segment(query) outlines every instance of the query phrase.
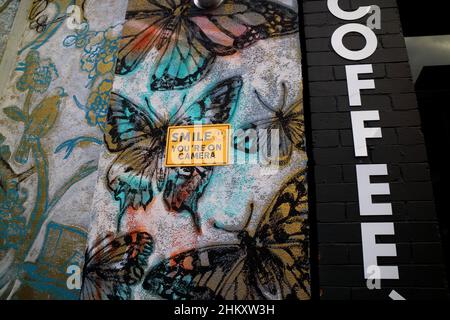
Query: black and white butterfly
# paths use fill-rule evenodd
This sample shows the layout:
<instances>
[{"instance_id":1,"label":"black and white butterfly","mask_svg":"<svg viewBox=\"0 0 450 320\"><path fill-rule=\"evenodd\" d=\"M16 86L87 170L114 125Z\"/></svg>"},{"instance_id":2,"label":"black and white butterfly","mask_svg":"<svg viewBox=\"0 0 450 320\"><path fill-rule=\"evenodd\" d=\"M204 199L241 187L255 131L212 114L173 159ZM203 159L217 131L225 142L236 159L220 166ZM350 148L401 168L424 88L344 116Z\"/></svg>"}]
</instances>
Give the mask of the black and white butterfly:
<instances>
[{"instance_id":1,"label":"black and white butterfly","mask_svg":"<svg viewBox=\"0 0 450 320\"><path fill-rule=\"evenodd\" d=\"M242 78L238 76L223 81L208 90L192 104L186 107L182 104L173 114L162 115L147 102L148 106L141 106L133 103L123 96L113 93L107 120L107 131L105 135L106 144L110 152L119 154L112 164L107 175L108 185L116 200L120 202L119 228L122 216L130 206L135 209L146 208L153 201L155 192L162 192L164 203L168 211L180 213L185 210L192 215L197 231L201 231L199 218L197 214L197 202L203 194L210 180L213 171L213 167L190 167L170 168L163 166L164 162L167 133L169 126L179 126L199 124L226 124L234 114L239 98L242 86Z\"/></svg>"},{"instance_id":2,"label":"black and white butterfly","mask_svg":"<svg viewBox=\"0 0 450 320\"><path fill-rule=\"evenodd\" d=\"M279 138L277 154L280 165L285 165L289 163L294 149L300 150L304 150L305 146L305 130L303 106L303 100L300 99L289 105L287 102L288 92L286 83L282 82L282 101L278 107L273 107L263 99L259 92L255 90L255 93L259 102L271 115L268 117L264 117L246 124L237 131L235 137L235 149L251 154L258 153L261 149L266 150L270 150L271 142L275 129ZM248 134L251 129L254 134Z\"/></svg>"},{"instance_id":3,"label":"black and white butterfly","mask_svg":"<svg viewBox=\"0 0 450 320\"><path fill-rule=\"evenodd\" d=\"M153 252L153 239L148 233L142 232L133 232L117 237L112 234L110 234L98 239L86 252L83 270L83 282L81 292L81 300L131 300L131 287L139 283L142 279L145 273L144 269L147 264L147 260Z\"/></svg>"},{"instance_id":4,"label":"black and white butterfly","mask_svg":"<svg viewBox=\"0 0 450 320\"><path fill-rule=\"evenodd\" d=\"M238 231L226 230L237 234L238 243L222 244L196 249L178 254L158 264L147 274L142 287L151 294L172 300L207 300L211 299L244 300L310 299L309 237L306 174L302 172L289 181L277 195L264 214L257 227L255 232L248 231L251 215L243 229Z\"/></svg>"},{"instance_id":5,"label":"black and white butterfly","mask_svg":"<svg viewBox=\"0 0 450 320\"><path fill-rule=\"evenodd\" d=\"M157 56L152 73L150 86L152 90L168 90L188 88L207 74L217 56L229 56L255 43L260 40L282 36L298 32L298 16L295 11L281 4L272 1L256 0L225 0L218 8L211 10L201 10L194 5L192 0L148 0L142 1L130 0L119 51L116 73L122 75L132 72L146 57L152 49L157 50Z\"/></svg>"}]
</instances>

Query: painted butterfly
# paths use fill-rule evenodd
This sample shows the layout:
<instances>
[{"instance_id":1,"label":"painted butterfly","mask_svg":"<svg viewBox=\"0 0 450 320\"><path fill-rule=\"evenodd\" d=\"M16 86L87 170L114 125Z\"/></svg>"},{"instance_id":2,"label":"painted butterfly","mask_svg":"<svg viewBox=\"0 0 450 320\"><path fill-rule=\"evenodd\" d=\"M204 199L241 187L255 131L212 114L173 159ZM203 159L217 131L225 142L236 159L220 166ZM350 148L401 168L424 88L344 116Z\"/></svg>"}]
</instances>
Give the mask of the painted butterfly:
<instances>
[{"instance_id":1,"label":"painted butterfly","mask_svg":"<svg viewBox=\"0 0 450 320\"><path fill-rule=\"evenodd\" d=\"M163 166L167 131L169 126L178 126L198 124L226 124L233 115L237 105L243 83L241 77L233 77L216 85L183 111L184 102L172 115L160 115L150 104L147 99L148 108L136 105L121 95L113 93L107 120L108 125L105 139L109 152L121 154L115 159L108 172L108 185L116 200L120 202L119 227L121 219L127 208L131 207L137 210L142 207L146 209L154 197L154 187L163 194L164 203L169 211L176 212L188 211L192 215L197 231L201 230L200 223L197 213L197 203L209 182L213 171L212 167L167 168Z\"/></svg>"},{"instance_id":2,"label":"painted butterfly","mask_svg":"<svg viewBox=\"0 0 450 320\"><path fill-rule=\"evenodd\" d=\"M303 99L295 101L292 105L287 105L287 100L288 92L286 84L282 83L283 92L282 93L282 102L279 107L275 108L266 103L256 89L255 92L257 98L263 107L272 114L270 117L254 121L247 124L240 128L242 130L241 134L236 134L234 147L239 150L250 154L258 152L262 148L267 151L270 144L271 134L273 130L277 130L279 137L278 159L280 165L287 165L292 157L293 149L303 150L305 147L305 131L303 107ZM244 134L250 130L254 130L255 135L250 135ZM263 129L265 134L261 134Z\"/></svg>"},{"instance_id":3,"label":"painted butterfly","mask_svg":"<svg viewBox=\"0 0 450 320\"><path fill-rule=\"evenodd\" d=\"M142 279L144 275L144 268L150 255L153 253L153 239L148 233L142 232L133 232L114 238L114 234L109 234L104 237L97 240L91 248L87 250L85 257L85 263L83 269L83 282L81 292L81 300L127 300L131 299L131 286L138 284Z\"/></svg>"},{"instance_id":4,"label":"painted butterfly","mask_svg":"<svg viewBox=\"0 0 450 320\"><path fill-rule=\"evenodd\" d=\"M215 60L216 56L226 56L234 54L240 50L246 48L260 40L287 35L298 32L298 17L296 12L285 6L271 1L253 0L225 0L218 8L211 10L201 10L194 5L191 0L148 0L144 1L130 0L118 56L116 73L122 75L132 72L142 62L152 49L158 50L158 54L152 73L150 86L152 90L166 90L181 89L189 87L206 75Z\"/></svg>"},{"instance_id":5,"label":"painted butterfly","mask_svg":"<svg viewBox=\"0 0 450 320\"><path fill-rule=\"evenodd\" d=\"M214 299L237 300L250 300L306 299L310 299L309 237L306 174L302 171L288 182L277 195L263 216L253 235L248 231L251 215L242 231L227 230L218 226L216 228L236 233L240 243L215 245L178 254L158 264L147 274L143 283L143 288L153 295L172 300L205 300Z\"/></svg>"},{"instance_id":6,"label":"painted butterfly","mask_svg":"<svg viewBox=\"0 0 450 320\"><path fill-rule=\"evenodd\" d=\"M49 21L50 18L48 13L46 13L47 9L49 5L52 1L46 0L34 0L30 10L28 18L30 22L29 28L36 30L36 32L40 33L44 32L49 25L62 21L64 18L59 17L54 20Z\"/></svg>"}]
</instances>

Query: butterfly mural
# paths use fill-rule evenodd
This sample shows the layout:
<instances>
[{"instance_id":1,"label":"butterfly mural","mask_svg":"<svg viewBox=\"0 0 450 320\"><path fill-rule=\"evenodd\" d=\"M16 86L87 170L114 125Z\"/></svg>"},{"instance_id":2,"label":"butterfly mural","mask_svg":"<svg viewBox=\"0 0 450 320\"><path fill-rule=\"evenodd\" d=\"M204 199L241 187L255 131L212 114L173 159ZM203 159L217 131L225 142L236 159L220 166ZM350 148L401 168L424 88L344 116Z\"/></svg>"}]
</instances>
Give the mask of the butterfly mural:
<instances>
[{"instance_id":1,"label":"butterfly mural","mask_svg":"<svg viewBox=\"0 0 450 320\"><path fill-rule=\"evenodd\" d=\"M43 45L55 34L68 18L75 14L80 15L74 19L80 22L86 22L85 13L85 4L86 0L34 0L32 4L28 17L29 23L29 28L36 31L38 34L34 40L19 51L20 53L29 48L38 49Z\"/></svg>"},{"instance_id":2,"label":"butterfly mural","mask_svg":"<svg viewBox=\"0 0 450 320\"><path fill-rule=\"evenodd\" d=\"M300 150L304 150L305 146L305 129L303 107L303 100L299 99L289 106L287 103L288 91L285 83L282 83L282 103L277 107L273 107L263 99L256 89L255 93L259 102L271 115L270 117L264 117L258 120L246 124L240 128L243 134L236 135L235 140L235 148L241 151L251 154L256 153L262 148L269 149L267 145L270 145L271 131L277 130L279 137L278 159L280 165L285 165L289 163L294 149ZM252 130L257 134L251 135L244 134Z\"/></svg>"},{"instance_id":3,"label":"butterfly mural","mask_svg":"<svg viewBox=\"0 0 450 320\"><path fill-rule=\"evenodd\" d=\"M152 71L150 87L152 91L159 91L188 88L204 77L209 71L217 56L230 56L244 49L261 40L283 36L298 32L298 16L295 11L281 4L272 1L254 0L225 0L218 8L211 10L203 10L196 7L191 0L148 0L144 1L130 0L118 56L116 74L125 75L135 70L152 50L157 50L157 57Z\"/></svg>"},{"instance_id":4,"label":"butterfly mural","mask_svg":"<svg viewBox=\"0 0 450 320\"><path fill-rule=\"evenodd\" d=\"M162 192L164 203L168 211L179 213L186 210L192 215L197 232L201 231L200 220L197 214L197 202L203 194L210 180L213 171L213 167L205 167L167 168L163 166L166 143L166 137L169 126L178 126L198 124L225 124L232 118L238 102L243 83L241 77L237 76L223 81L208 90L192 104L186 107L183 102L173 114L160 114L150 104L147 99L147 107L137 105L120 95L113 92L107 120L107 128L105 136L105 142L110 152L119 154L110 167L107 174L108 187L120 205L118 228L122 217L129 207L136 209L142 208L146 209L154 199L155 192Z\"/></svg>"},{"instance_id":5,"label":"butterfly mural","mask_svg":"<svg viewBox=\"0 0 450 320\"><path fill-rule=\"evenodd\" d=\"M222 244L196 249L178 254L156 265L145 277L142 287L149 293L169 300L208 300L212 299L239 300L251 300L310 299L309 238L306 175L304 170L288 182L277 195L263 215L257 226L256 231L252 233L249 229L251 214L242 230L236 231L216 226L216 228L235 233L239 241L235 244Z\"/></svg>"},{"instance_id":6,"label":"butterfly mural","mask_svg":"<svg viewBox=\"0 0 450 320\"><path fill-rule=\"evenodd\" d=\"M112 234L109 234L104 237L98 239L87 251L85 257L85 263L83 269L83 282L81 290L81 300L131 300L131 286L135 285L141 281L144 275L144 269L150 256L153 252L153 239L148 233L142 232L132 232L116 237Z\"/></svg>"}]
</instances>

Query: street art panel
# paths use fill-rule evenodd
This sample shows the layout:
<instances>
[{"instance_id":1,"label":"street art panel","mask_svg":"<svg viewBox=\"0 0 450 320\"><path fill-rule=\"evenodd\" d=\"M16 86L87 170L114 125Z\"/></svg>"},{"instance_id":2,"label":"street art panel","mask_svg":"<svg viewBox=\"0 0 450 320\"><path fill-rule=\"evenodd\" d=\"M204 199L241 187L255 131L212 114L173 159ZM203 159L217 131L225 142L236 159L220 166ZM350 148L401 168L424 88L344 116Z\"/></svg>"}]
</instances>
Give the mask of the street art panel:
<instances>
[{"instance_id":1,"label":"street art panel","mask_svg":"<svg viewBox=\"0 0 450 320\"><path fill-rule=\"evenodd\" d=\"M114 1L37 0L28 2L26 29L21 39L15 66L7 84L2 84L3 95L0 104L0 299L80 299L81 280L70 282L70 277L81 273L90 222L90 211L97 175L97 168L116 60L118 40L127 4Z\"/></svg>"},{"instance_id":2,"label":"street art panel","mask_svg":"<svg viewBox=\"0 0 450 320\"><path fill-rule=\"evenodd\" d=\"M129 0L119 48L109 109L104 124L104 150L99 163L99 177L92 207L92 220L83 273L82 299L158 299L181 300L210 299L310 299L310 285L307 162L305 147L301 61L297 4L293 1L274 1L226 0L216 10L199 10L190 0L169 1ZM204 127L230 126L229 162L225 165L203 165L205 157L211 158L216 150L205 150L201 142L209 136L198 134ZM170 144L178 140L189 139L191 148L179 151L180 156L199 160L188 166L166 166L166 159ZM171 128L190 128L194 134L175 137L167 136Z\"/></svg>"}]
</instances>

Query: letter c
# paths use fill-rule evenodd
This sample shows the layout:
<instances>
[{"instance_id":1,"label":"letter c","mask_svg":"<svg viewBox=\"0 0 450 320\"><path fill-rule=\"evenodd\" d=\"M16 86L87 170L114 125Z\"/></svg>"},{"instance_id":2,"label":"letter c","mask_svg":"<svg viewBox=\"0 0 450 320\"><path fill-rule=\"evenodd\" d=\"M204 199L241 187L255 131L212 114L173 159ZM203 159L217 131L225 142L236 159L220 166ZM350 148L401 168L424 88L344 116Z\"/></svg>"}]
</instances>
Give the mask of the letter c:
<instances>
[{"instance_id":1,"label":"letter c","mask_svg":"<svg viewBox=\"0 0 450 320\"><path fill-rule=\"evenodd\" d=\"M327 3L329 11L336 17L340 19L348 21L361 19L362 18L371 12L371 6L367 6L361 7L356 10L351 12L345 11L343 10L339 7L338 0L328 0Z\"/></svg>"}]
</instances>

